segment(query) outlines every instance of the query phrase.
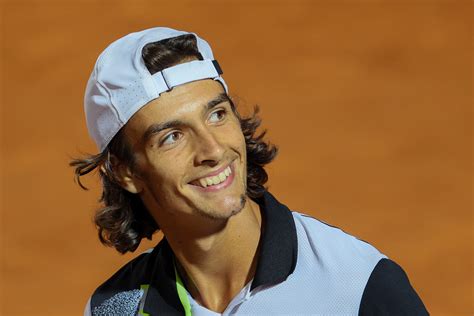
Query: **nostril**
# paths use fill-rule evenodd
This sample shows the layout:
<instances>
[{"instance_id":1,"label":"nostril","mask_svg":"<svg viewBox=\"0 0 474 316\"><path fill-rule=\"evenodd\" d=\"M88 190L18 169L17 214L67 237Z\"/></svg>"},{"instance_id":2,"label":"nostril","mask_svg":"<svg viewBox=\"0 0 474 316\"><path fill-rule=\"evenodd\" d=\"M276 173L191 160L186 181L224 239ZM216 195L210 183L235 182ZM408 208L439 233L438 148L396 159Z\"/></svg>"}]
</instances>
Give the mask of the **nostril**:
<instances>
[{"instance_id":1,"label":"nostril","mask_svg":"<svg viewBox=\"0 0 474 316\"><path fill-rule=\"evenodd\" d=\"M209 160L209 159L207 160L203 160L201 163L201 164L206 165L213 167L217 166L219 163L220 162L213 160Z\"/></svg>"}]
</instances>

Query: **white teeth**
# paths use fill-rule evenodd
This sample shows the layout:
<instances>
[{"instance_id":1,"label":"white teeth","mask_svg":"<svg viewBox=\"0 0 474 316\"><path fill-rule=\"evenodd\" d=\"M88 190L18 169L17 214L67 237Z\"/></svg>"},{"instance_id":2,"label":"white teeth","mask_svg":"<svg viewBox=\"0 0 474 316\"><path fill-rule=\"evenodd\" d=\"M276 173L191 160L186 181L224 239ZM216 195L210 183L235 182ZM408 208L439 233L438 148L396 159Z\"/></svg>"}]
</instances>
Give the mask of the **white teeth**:
<instances>
[{"instance_id":1,"label":"white teeth","mask_svg":"<svg viewBox=\"0 0 474 316\"><path fill-rule=\"evenodd\" d=\"M222 182L232 173L231 170L230 166L225 169L225 170L218 174L219 175L199 179L199 182L201 186L205 188L208 186L214 185L218 184Z\"/></svg>"},{"instance_id":2,"label":"white teeth","mask_svg":"<svg viewBox=\"0 0 474 316\"><path fill-rule=\"evenodd\" d=\"M199 181L202 187L205 187L203 188L207 187L208 183L207 183L206 179L202 178L200 179L199 180Z\"/></svg>"}]
</instances>

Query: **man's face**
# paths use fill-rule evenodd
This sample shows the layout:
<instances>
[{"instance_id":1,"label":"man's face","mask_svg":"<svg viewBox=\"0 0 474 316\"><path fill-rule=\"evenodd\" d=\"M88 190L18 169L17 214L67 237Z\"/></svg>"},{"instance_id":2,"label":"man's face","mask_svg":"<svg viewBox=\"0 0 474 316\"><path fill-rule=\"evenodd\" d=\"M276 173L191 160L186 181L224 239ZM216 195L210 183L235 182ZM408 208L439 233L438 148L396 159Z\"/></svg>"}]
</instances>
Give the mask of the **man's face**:
<instances>
[{"instance_id":1,"label":"man's face","mask_svg":"<svg viewBox=\"0 0 474 316\"><path fill-rule=\"evenodd\" d=\"M133 180L134 190L138 192L146 205L159 224L164 216L175 222L184 219L188 220L194 217L202 219L226 219L239 212L244 207L246 187L246 146L238 118L234 114L227 96L221 84L209 79L196 81L176 87L140 109L125 126L125 135L133 150L136 158Z\"/></svg>"}]
</instances>

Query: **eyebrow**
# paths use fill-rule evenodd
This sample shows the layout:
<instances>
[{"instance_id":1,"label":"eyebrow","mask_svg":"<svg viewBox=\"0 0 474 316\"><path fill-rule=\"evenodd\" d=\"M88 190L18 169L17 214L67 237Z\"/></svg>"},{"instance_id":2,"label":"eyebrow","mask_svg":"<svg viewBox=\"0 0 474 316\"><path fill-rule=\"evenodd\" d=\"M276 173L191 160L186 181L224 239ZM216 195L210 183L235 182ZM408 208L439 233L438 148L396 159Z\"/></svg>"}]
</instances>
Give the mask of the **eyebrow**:
<instances>
[{"instance_id":1,"label":"eyebrow","mask_svg":"<svg viewBox=\"0 0 474 316\"><path fill-rule=\"evenodd\" d=\"M146 142L148 141L150 137L162 131L163 130L175 127L184 125L185 123L180 120L173 120L165 122L153 124L149 126L143 135L143 141ZM215 98L208 102L205 107L205 111L209 111L218 105L224 102L231 102L229 96L225 93L221 93Z\"/></svg>"}]
</instances>

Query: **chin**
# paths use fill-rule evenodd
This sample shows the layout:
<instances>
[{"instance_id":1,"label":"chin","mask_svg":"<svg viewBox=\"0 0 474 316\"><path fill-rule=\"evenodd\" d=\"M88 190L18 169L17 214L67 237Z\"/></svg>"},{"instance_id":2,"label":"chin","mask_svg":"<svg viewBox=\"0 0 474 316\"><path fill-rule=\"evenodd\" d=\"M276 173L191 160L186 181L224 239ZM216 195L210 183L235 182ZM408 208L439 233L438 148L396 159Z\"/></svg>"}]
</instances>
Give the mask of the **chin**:
<instances>
[{"instance_id":1,"label":"chin","mask_svg":"<svg viewBox=\"0 0 474 316\"><path fill-rule=\"evenodd\" d=\"M246 203L246 197L243 193L242 195L235 197L227 197L222 201L216 205L209 205L204 208L197 208L198 212L202 215L208 218L218 220L223 220L228 219L237 214L241 212L244 207Z\"/></svg>"}]
</instances>

